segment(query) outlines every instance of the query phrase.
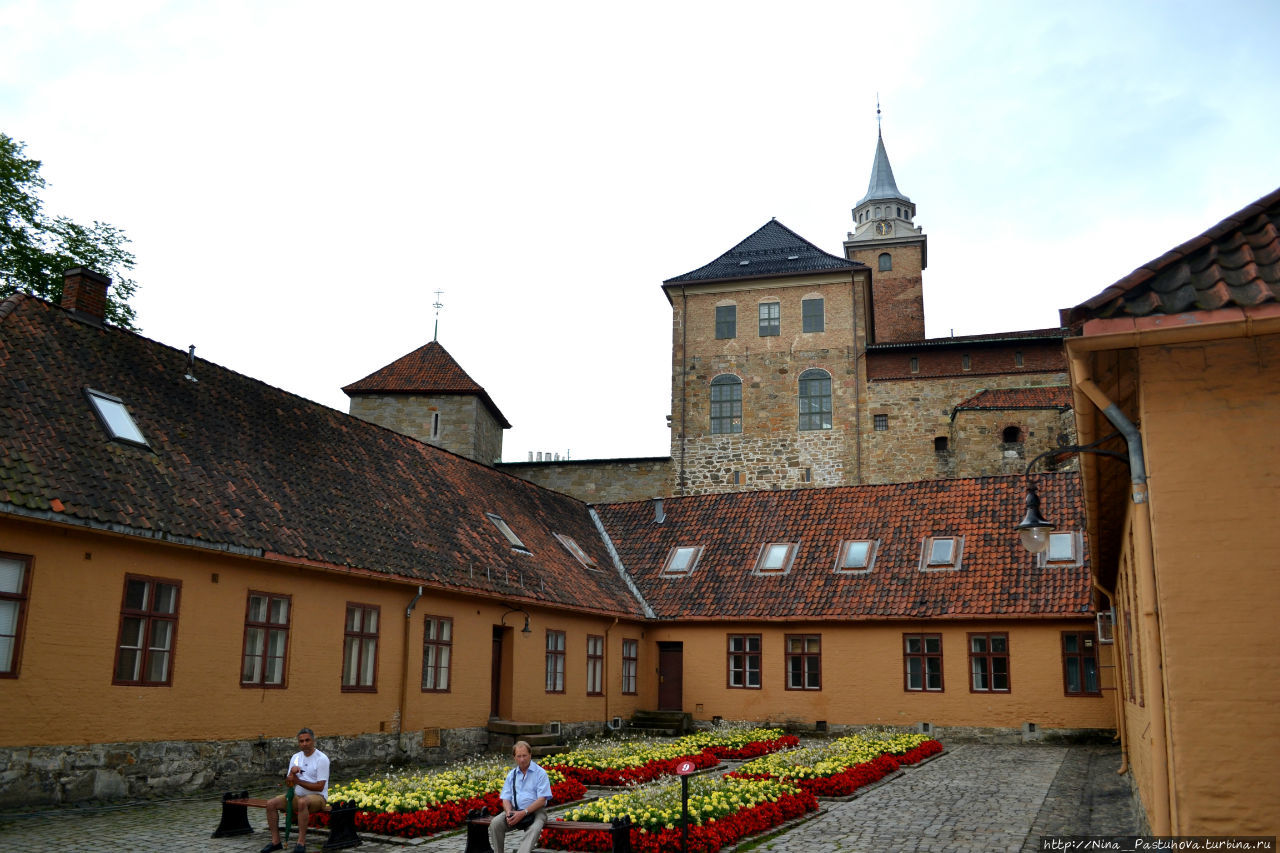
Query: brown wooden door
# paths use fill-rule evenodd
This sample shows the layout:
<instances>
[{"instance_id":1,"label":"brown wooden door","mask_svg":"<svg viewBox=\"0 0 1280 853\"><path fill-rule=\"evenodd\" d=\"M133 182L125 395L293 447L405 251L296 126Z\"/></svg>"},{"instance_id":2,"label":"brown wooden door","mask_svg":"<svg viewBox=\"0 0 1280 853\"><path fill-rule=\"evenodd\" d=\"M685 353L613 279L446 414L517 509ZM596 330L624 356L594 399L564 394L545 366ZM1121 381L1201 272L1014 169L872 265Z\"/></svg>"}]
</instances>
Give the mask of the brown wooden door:
<instances>
[{"instance_id":1,"label":"brown wooden door","mask_svg":"<svg viewBox=\"0 0 1280 853\"><path fill-rule=\"evenodd\" d=\"M503 648L503 628L495 625L492 632L492 643L493 647L491 669L491 707L490 716L492 720L500 717L501 697L501 683Z\"/></svg>"},{"instance_id":2,"label":"brown wooden door","mask_svg":"<svg viewBox=\"0 0 1280 853\"><path fill-rule=\"evenodd\" d=\"M659 642L659 675L658 710L667 711L682 711L683 692L682 688L683 676L683 644L679 642Z\"/></svg>"}]
</instances>

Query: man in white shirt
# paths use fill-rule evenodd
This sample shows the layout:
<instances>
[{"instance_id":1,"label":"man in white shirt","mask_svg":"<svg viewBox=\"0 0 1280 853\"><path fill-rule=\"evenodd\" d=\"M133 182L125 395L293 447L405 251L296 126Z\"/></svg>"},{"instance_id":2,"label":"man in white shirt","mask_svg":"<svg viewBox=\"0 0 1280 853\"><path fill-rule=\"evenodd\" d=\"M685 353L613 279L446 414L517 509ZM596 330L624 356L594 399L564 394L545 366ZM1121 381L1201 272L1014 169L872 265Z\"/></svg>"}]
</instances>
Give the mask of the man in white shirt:
<instances>
[{"instance_id":1,"label":"man in white shirt","mask_svg":"<svg viewBox=\"0 0 1280 853\"><path fill-rule=\"evenodd\" d=\"M285 784L294 786L294 806L298 831L298 841L293 853L305 853L305 841L310 815L324 810L327 799L330 764L329 758L316 748L314 732L309 728L302 728L297 735L300 751L294 754L290 760ZM272 841L262 849L261 853L271 853L282 850L278 827L278 812L286 808L286 795L280 795L269 800L266 807L267 822Z\"/></svg>"},{"instance_id":2,"label":"man in white shirt","mask_svg":"<svg viewBox=\"0 0 1280 853\"><path fill-rule=\"evenodd\" d=\"M531 853L546 822L545 806L552 800L551 786L546 771L531 760L531 747L526 741L519 741L514 746L513 754L517 766L507 776L500 794L502 812L494 816L490 823L490 838L495 852L503 853L506 832L512 828L524 829L525 833L519 848L519 853Z\"/></svg>"}]
</instances>

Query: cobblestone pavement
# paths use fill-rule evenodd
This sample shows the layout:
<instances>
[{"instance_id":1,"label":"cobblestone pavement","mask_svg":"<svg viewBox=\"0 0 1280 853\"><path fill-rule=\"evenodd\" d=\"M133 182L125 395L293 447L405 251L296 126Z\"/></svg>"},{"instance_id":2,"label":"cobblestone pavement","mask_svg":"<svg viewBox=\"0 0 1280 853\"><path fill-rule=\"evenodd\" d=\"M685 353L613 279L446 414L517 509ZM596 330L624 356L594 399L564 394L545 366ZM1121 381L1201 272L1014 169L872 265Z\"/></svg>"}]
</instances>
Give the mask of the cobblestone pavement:
<instances>
[{"instance_id":1,"label":"cobblestone pavement","mask_svg":"<svg viewBox=\"0 0 1280 853\"><path fill-rule=\"evenodd\" d=\"M823 814L759 844L756 849L776 853L827 853L831 851L948 851L1035 851L1041 834L1133 834L1138 832L1125 778L1115 775L1120 756L1116 747L999 746L964 744L950 747L947 753L853 800L825 803ZM216 853L255 853L269 840L264 829L239 838L210 839L219 817L220 804L214 797L80 812L68 810L26 816L0 815L0 851L7 853L159 851L182 850ZM413 853L461 853L466 844L461 834L414 844L380 843L368 836L360 850ZM308 851L320 850L324 836L308 837ZM251 810L252 825L265 826L259 811Z\"/></svg>"}]
</instances>

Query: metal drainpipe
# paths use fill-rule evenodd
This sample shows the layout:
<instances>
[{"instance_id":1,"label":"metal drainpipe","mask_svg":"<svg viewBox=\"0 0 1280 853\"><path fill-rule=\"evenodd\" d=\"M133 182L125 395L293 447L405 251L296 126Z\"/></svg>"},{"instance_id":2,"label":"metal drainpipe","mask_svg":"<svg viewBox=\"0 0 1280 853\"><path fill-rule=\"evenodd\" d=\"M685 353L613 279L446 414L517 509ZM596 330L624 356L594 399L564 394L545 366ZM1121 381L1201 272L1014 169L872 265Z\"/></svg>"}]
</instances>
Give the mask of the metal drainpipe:
<instances>
[{"instance_id":1,"label":"metal drainpipe","mask_svg":"<svg viewBox=\"0 0 1280 853\"><path fill-rule=\"evenodd\" d=\"M1143 603L1141 618L1146 695L1153 707L1150 725L1153 757L1161 759L1152 761L1154 792L1152 830L1155 835L1168 835L1172 833L1170 771L1171 759L1168 752L1167 727L1154 560L1146 472L1140 431L1088 376L1083 361L1073 356L1074 374L1079 377L1074 383L1125 437L1130 456L1131 480L1133 552L1138 583Z\"/></svg>"},{"instance_id":2,"label":"metal drainpipe","mask_svg":"<svg viewBox=\"0 0 1280 853\"><path fill-rule=\"evenodd\" d=\"M411 630L411 619L412 613L417 603L423 595L425 589L420 585L417 589L417 593L406 608L406 621L403 633L402 668L399 690L397 734L397 746L403 752L403 733L406 710L409 648L409 637Z\"/></svg>"},{"instance_id":3,"label":"metal drainpipe","mask_svg":"<svg viewBox=\"0 0 1280 853\"><path fill-rule=\"evenodd\" d=\"M680 447L680 460L679 481L677 485L681 496L685 495L686 474L687 414L687 363L688 359L687 348L687 292L683 282L681 288L682 303L681 314L682 333L680 374L681 390Z\"/></svg>"},{"instance_id":4,"label":"metal drainpipe","mask_svg":"<svg viewBox=\"0 0 1280 853\"><path fill-rule=\"evenodd\" d=\"M602 667L602 690L604 697L604 719L607 727L610 720L609 711L609 680L608 675L609 669L608 665L609 655L609 639L610 633L618 623L619 619L615 617L612 623L605 631Z\"/></svg>"}]
</instances>

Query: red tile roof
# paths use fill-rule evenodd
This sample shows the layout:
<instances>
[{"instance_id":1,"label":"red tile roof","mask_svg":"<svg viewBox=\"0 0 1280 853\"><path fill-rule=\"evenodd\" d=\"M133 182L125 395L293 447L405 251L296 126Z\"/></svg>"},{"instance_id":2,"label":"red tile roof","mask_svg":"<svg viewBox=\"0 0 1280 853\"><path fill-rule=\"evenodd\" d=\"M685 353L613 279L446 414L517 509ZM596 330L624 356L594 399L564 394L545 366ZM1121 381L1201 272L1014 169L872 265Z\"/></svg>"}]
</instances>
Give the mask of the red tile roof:
<instances>
[{"instance_id":1,"label":"red tile roof","mask_svg":"<svg viewBox=\"0 0 1280 853\"><path fill-rule=\"evenodd\" d=\"M296 396L202 360L195 361L196 383L185 379L187 353L119 329L94 327L35 297L15 296L0 304L0 512L242 554L324 565L521 603L539 603L630 616L643 616L644 610L615 569L586 504ZM121 397L150 446L142 448L110 440L90 408L85 387ZM586 570L553 536L570 535L604 570ZM484 513L500 514L532 553L515 552Z\"/></svg>"},{"instance_id":2,"label":"red tile roof","mask_svg":"<svg viewBox=\"0 0 1280 853\"><path fill-rule=\"evenodd\" d=\"M1280 189L1275 190L1188 241L1144 265L1089 300L1062 312L1064 322L1075 325L1091 319L1214 310L1229 307L1251 307L1280 300Z\"/></svg>"},{"instance_id":3,"label":"red tile roof","mask_svg":"<svg viewBox=\"0 0 1280 853\"><path fill-rule=\"evenodd\" d=\"M364 394L473 395L481 399L505 429L511 426L483 388L471 378L440 343L432 341L360 380L345 386L342 390L349 396Z\"/></svg>"},{"instance_id":4,"label":"red tile roof","mask_svg":"<svg viewBox=\"0 0 1280 853\"><path fill-rule=\"evenodd\" d=\"M651 501L596 507L621 560L659 619L784 619L861 620L891 618L1014 618L1080 615L1089 610L1091 595L1087 566L1042 569L1021 547L1012 529L1023 515L1025 480L1021 475L895 484L679 497L664 501L665 521L656 525ZM1056 473L1037 476L1044 513L1064 531L1084 530L1084 513L1077 473ZM961 568L953 571L920 571L922 543L929 536L964 536ZM873 570L867 574L836 574L834 567L840 545L846 539L875 539L880 542ZM783 576L759 576L752 571L762 544L772 542L800 543L791 571ZM665 579L660 573L670 551L675 546L702 546L704 550L692 576Z\"/></svg>"},{"instance_id":5,"label":"red tile roof","mask_svg":"<svg viewBox=\"0 0 1280 853\"><path fill-rule=\"evenodd\" d=\"M955 407L955 411L969 410L1059 409L1064 411L1073 407L1071 390L1065 386L1033 387L985 390L963 401Z\"/></svg>"}]
</instances>

